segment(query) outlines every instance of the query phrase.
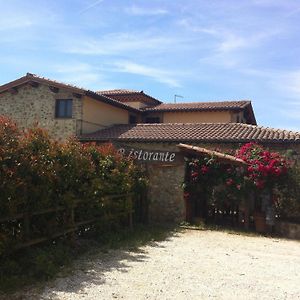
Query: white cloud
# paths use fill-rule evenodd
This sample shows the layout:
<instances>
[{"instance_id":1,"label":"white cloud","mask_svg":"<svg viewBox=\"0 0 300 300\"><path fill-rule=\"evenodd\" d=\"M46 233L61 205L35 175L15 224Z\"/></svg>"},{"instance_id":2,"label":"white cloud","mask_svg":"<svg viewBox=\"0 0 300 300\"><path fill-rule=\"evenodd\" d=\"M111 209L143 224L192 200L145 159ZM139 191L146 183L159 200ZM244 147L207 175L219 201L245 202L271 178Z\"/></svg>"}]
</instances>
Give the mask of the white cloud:
<instances>
[{"instance_id":1,"label":"white cloud","mask_svg":"<svg viewBox=\"0 0 300 300\"><path fill-rule=\"evenodd\" d=\"M99 0L97 1L96 1L87 6L80 11L79 10L79 14L82 14L93 8L94 8L104 1L105 0Z\"/></svg>"},{"instance_id":2,"label":"white cloud","mask_svg":"<svg viewBox=\"0 0 300 300\"><path fill-rule=\"evenodd\" d=\"M65 64L55 65L53 66L57 73L72 73L91 72L94 68L90 65L85 63L75 62L73 62L75 63L63 65Z\"/></svg>"},{"instance_id":3,"label":"white cloud","mask_svg":"<svg viewBox=\"0 0 300 300\"><path fill-rule=\"evenodd\" d=\"M86 38L71 40L67 39L64 41L62 41L62 51L68 53L88 55L111 55L120 54L124 55L126 51L127 52L152 50L150 51L159 51L163 49L168 49L175 42L172 38L161 36L154 36L145 34L119 33L115 33L113 34L109 34L100 39Z\"/></svg>"},{"instance_id":4,"label":"white cloud","mask_svg":"<svg viewBox=\"0 0 300 300\"><path fill-rule=\"evenodd\" d=\"M221 52L226 52L235 51L241 49L254 48L259 46L264 42L269 39L278 34L282 31L278 30L274 30L266 31L259 33L260 32L255 32L251 34L245 32L242 34L237 34L233 31L224 30L226 31L220 31L220 36L222 40L217 50Z\"/></svg>"},{"instance_id":5,"label":"white cloud","mask_svg":"<svg viewBox=\"0 0 300 300\"><path fill-rule=\"evenodd\" d=\"M183 18L176 23L189 31L197 33L203 33L215 36L218 36L219 34L219 29L210 27L206 27L193 24L188 18Z\"/></svg>"},{"instance_id":6,"label":"white cloud","mask_svg":"<svg viewBox=\"0 0 300 300\"><path fill-rule=\"evenodd\" d=\"M87 89L100 90L111 89L115 88L107 79L101 69L101 68L96 67L89 64L74 61L73 63L53 65L51 69L57 74L57 79L63 82L73 84L79 87L82 87Z\"/></svg>"},{"instance_id":7,"label":"white cloud","mask_svg":"<svg viewBox=\"0 0 300 300\"><path fill-rule=\"evenodd\" d=\"M156 81L166 84L169 86L174 87L180 87L181 85L177 79L175 78L171 72L160 69L147 66L128 61L121 61L114 63L115 69L115 71L134 74L139 75L145 76L153 79Z\"/></svg>"},{"instance_id":8,"label":"white cloud","mask_svg":"<svg viewBox=\"0 0 300 300\"><path fill-rule=\"evenodd\" d=\"M168 11L164 9L160 8L149 8L141 7L134 5L131 6L126 8L125 10L128 14L136 16L148 16L163 15L168 14Z\"/></svg>"},{"instance_id":9,"label":"white cloud","mask_svg":"<svg viewBox=\"0 0 300 300\"><path fill-rule=\"evenodd\" d=\"M247 39L241 36L235 36L237 35L230 33L228 33L224 35L223 41L221 41L218 47L217 51L224 52L228 52L237 50L242 48L253 47L253 43Z\"/></svg>"},{"instance_id":10,"label":"white cloud","mask_svg":"<svg viewBox=\"0 0 300 300\"><path fill-rule=\"evenodd\" d=\"M31 17L24 15L3 15L5 16L1 16L0 23L0 31L12 30L14 29L21 28L21 29L29 27L34 25L35 23Z\"/></svg>"},{"instance_id":11,"label":"white cloud","mask_svg":"<svg viewBox=\"0 0 300 300\"><path fill-rule=\"evenodd\" d=\"M299 99L300 102L300 70L298 70L296 71L290 72L284 75L283 77L282 84L280 85L283 87L281 88L286 90L289 96L293 96ZM299 110L298 113L298 114L300 118Z\"/></svg>"}]
</instances>

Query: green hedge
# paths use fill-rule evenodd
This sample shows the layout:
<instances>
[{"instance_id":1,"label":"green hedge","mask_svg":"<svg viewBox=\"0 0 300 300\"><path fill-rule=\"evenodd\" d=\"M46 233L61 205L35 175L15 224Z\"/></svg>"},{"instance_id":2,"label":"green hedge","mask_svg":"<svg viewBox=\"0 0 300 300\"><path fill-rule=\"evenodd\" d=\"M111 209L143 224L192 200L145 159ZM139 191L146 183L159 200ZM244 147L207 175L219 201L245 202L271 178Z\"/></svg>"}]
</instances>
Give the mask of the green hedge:
<instances>
[{"instance_id":1,"label":"green hedge","mask_svg":"<svg viewBox=\"0 0 300 300\"><path fill-rule=\"evenodd\" d=\"M129 207L124 206L124 199L116 198L108 203L103 200L103 196L115 194L128 194L145 187L146 179L138 167L134 165L132 161L119 156L112 145L83 144L74 139L62 143L51 139L46 131L36 127L22 132L9 118L0 116L0 219L12 217L25 212L31 215L35 212L58 207L67 208L58 212L41 215L31 216L30 221L31 239L39 236L50 235L57 230L61 230L69 227L70 212L69 208L80 202L75 210L76 221L82 221L96 216L100 218L108 213L117 215L121 211L126 213ZM25 225L20 220L5 222L0 222L0 254L13 245L23 242L25 238L24 233Z\"/></svg>"}]
</instances>

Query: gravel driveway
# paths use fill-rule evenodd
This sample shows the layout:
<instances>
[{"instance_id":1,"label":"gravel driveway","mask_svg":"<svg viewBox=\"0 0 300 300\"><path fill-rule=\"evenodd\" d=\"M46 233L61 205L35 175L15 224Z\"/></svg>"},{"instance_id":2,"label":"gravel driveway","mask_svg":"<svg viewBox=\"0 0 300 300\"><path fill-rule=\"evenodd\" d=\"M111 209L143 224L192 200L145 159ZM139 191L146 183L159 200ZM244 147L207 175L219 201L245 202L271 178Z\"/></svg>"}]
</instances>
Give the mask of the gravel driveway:
<instances>
[{"instance_id":1,"label":"gravel driveway","mask_svg":"<svg viewBox=\"0 0 300 300\"><path fill-rule=\"evenodd\" d=\"M171 236L168 240L143 247L137 252L121 251L111 251L106 254L101 253L78 261L73 275L66 278L59 278L50 284L37 296L30 295L30 299L128 299L132 300L139 299L258 299L300 299L300 242L260 237L251 237L214 231L197 231L187 230Z\"/></svg>"}]
</instances>

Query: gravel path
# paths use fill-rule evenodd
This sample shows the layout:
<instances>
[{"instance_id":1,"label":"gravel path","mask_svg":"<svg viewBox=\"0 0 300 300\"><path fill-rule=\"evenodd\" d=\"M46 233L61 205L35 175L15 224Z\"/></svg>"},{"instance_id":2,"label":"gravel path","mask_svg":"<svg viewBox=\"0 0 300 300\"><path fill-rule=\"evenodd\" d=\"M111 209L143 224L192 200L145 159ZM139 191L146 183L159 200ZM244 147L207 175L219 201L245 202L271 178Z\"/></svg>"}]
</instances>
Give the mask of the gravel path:
<instances>
[{"instance_id":1,"label":"gravel path","mask_svg":"<svg viewBox=\"0 0 300 300\"><path fill-rule=\"evenodd\" d=\"M31 295L31 299L130 299L261 299L300 299L300 243L296 241L258 237L250 237L213 231L187 231L177 234L165 241L142 247L139 252L111 251L107 254L101 254L78 261L76 269L73 275L66 278L59 278L47 286L41 294L35 296Z\"/></svg>"}]
</instances>

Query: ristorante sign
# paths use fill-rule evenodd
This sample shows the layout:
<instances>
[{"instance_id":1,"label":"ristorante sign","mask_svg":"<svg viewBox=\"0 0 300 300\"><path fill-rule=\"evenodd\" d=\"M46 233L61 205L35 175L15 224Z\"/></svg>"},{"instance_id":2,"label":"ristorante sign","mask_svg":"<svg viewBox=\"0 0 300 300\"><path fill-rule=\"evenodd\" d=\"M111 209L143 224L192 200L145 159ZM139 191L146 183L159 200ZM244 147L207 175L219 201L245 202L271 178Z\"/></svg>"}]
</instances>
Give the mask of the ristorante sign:
<instances>
[{"instance_id":1,"label":"ristorante sign","mask_svg":"<svg viewBox=\"0 0 300 300\"><path fill-rule=\"evenodd\" d=\"M120 154L129 158L132 159L142 162L148 162L167 163L171 163L175 162L176 158L176 152L149 150L139 149L126 147L122 146L124 147L117 147L118 151Z\"/></svg>"}]
</instances>

